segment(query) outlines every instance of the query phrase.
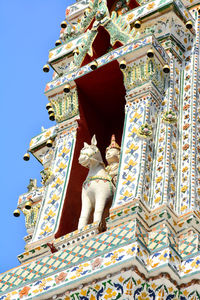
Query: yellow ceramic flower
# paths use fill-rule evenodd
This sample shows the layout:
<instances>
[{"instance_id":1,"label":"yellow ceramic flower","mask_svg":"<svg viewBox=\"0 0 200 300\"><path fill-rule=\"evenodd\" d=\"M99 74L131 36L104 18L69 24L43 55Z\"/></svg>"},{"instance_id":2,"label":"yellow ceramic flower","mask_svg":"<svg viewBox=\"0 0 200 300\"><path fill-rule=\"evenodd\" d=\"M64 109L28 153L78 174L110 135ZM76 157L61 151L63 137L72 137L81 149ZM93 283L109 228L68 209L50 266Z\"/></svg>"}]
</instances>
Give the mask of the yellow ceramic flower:
<instances>
[{"instance_id":1,"label":"yellow ceramic flower","mask_svg":"<svg viewBox=\"0 0 200 300\"><path fill-rule=\"evenodd\" d=\"M175 191L175 186L172 184L170 184L172 191Z\"/></svg>"},{"instance_id":2,"label":"yellow ceramic flower","mask_svg":"<svg viewBox=\"0 0 200 300\"><path fill-rule=\"evenodd\" d=\"M47 225L41 233L40 231L40 235L43 235L46 231L48 233L52 231L52 229L48 226Z\"/></svg>"},{"instance_id":3,"label":"yellow ceramic flower","mask_svg":"<svg viewBox=\"0 0 200 300\"><path fill-rule=\"evenodd\" d=\"M68 43L65 47L66 50L67 48L67 50L71 48L73 45L73 43L72 42Z\"/></svg>"},{"instance_id":4,"label":"yellow ceramic flower","mask_svg":"<svg viewBox=\"0 0 200 300\"><path fill-rule=\"evenodd\" d=\"M137 165L137 162L136 162L131 159L128 163L126 167L125 165L125 169L129 168L129 166L133 166Z\"/></svg>"},{"instance_id":5,"label":"yellow ceramic flower","mask_svg":"<svg viewBox=\"0 0 200 300\"><path fill-rule=\"evenodd\" d=\"M112 263L113 262L109 261L104 264L107 266L108 266L112 264Z\"/></svg>"},{"instance_id":6,"label":"yellow ceramic flower","mask_svg":"<svg viewBox=\"0 0 200 300\"><path fill-rule=\"evenodd\" d=\"M109 288L106 290L106 294L104 295L104 299L112 299L116 296L117 292L115 291L112 290L114 289Z\"/></svg>"},{"instance_id":7,"label":"yellow ceramic flower","mask_svg":"<svg viewBox=\"0 0 200 300\"><path fill-rule=\"evenodd\" d=\"M146 177L147 182L150 182L150 178L148 174Z\"/></svg>"},{"instance_id":8,"label":"yellow ceramic flower","mask_svg":"<svg viewBox=\"0 0 200 300\"><path fill-rule=\"evenodd\" d=\"M184 185L181 189L181 192L185 193L188 188L189 187L185 185L185 187Z\"/></svg>"},{"instance_id":9,"label":"yellow ceramic flower","mask_svg":"<svg viewBox=\"0 0 200 300\"><path fill-rule=\"evenodd\" d=\"M67 165L61 162L58 167L55 171L58 172L66 168Z\"/></svg>"},{"instance_id":10,"label":"yellow ceramic flower","mask_svg":"<svg viewBox=\"0 0 200 300\"><path fill-rule=\"evenodd\" d=\"M138 300L150 300L150 298L149 298L147 293L146 292L142 292L140 296L138 296Z\"/></svg>"},{"instance_id":11,"label":"yellow ceramic flower","mask_svg":"<svg viewBox=\"0 0 200 300\"><path fill-rule=\"evenodd\" d=\"M128 192L127 190L126 190L123 195L123 196L120 197L120 200L124 199L124 197L130 197L134 194Z\"/></svg>"},{"instance_id":12,"label":"yellow ceramic flower","mask_svg":"<svg viewBox=\"0 0 200 300\"><path fill-rule=\"evenodd\" d=\"M176 167L175 164L172 163L171 167L172 166L173 171L176 171Z\"/></svg>"},{"instance_id":13,"label":"yellow ceramic flower","mask_svg":"<svg viewBox=\"0 0 200 300\"><path fill-rule=\"evenodd\" d=\"M185 211L183 210L187 209L187 207L188 206L184 205L181 207L181 211Z\"/></svg>"},{"instance_id":14,"label":"yellow ceramic flower","mask_svg":"<svg viewBox=\"0 0 200 300\"><path fill-rule=\"evenodd\" d=\"M158 158L158 162L162 161L163 160L163 156L161 156Z\"/></svg>"},{"instance_id":15,"label":"yellow ceramic flower","mask_svg":"<svg viewBox=\"0 0 200 300\"><path fill-rule=\"evenodd\" d=\"M99 285L95 285L94 289L98 291L100 288L100 286Z\"/></svg>"},{"instance_id":16,"label":"yellow ceramic flower","mask_svg":"<svg viewBox=\"0 0 200 300\"><path fill-rule=\"evenodd\" d=\"M157 287L157 286L154 282L151 286L153 289L154 291Z\"/></svg>"},{"instance_id":17,"label":"yellow ceramic flower","mask_svg":"<svg viewBox=\"0 0 200 300\"><path fill-rule=\"evenodd\" d=\"M132 136L133 133L137 133L137 128L133 127L133 129L132 129L130 134L128 135L129 137Z\"/></svg>"},{"instance_id":18,"label":"yellow ceramic flower","mask_svg":"<svg viewBox=\"0 0 200 300\"><path fill-rule=\"evenodd\" d=\"M86 296L87 294L87 290L83 290L83 288L80 293L81 295Z\"/></svg>"},{"instance_id":19,"label":"yellow ceramic flower","mask_svg":"<svg viewBox=\"0 0 200 300\"><path fill-rule=\"evenodd\" d=\"M56 181L52 186L52 188L58 186L56 185L61 185L64 181L59 178L58 177Z\"/></svg>"},{"instance_id":20,"label":"yellow ceramic flower","mask_svg":"<svg viewBox=\"0 0 200 300\"><path fill-rule=\"evenodd\" d=\"M51 131L49 130L45 133L44 137L47 138L51 135Z\"/></svg>"},{"instance_id":21,"label":"yellow ceramic flower","mask_svg":"<svg viewBox=\"0 0 200 300\"><path fill-rule=\"evenodd\" d=\"M136 178L135 177L131 177L129 174L126 179L122 184L125 185L123 184L128 184L126 183L130 181L131 182L133 182Z\"/></svg>"},{"instance_id":22,"label":"yellow ceramic flower","mask_svg":"<svg viewBox=\"0 0 200 300\"><path fill-rule=\"evenodd\" d=\"M121 275L118 279L121 283L125 280L124 279Z\"/></svg>"},{"instance_id":23,"label":"yellow ceramic flower","mask_svg":"<svg viewBox=\"0 0 200 300\"><path fill-rule=\"evenodd\" d=\"M184 296L186 296L187 297L189 293L187 290L184 290L183 292Z\"/></svg>"},{"instance_id":24,"label":"yellow ceramic flower","mask_svg":"<svg viewBox=\"0 0 200 300\"><path fill-rule=\"evenodd\" d=\"M48 219L50 217L54 217L55 215L55 214L51 209L48 214L44 217L44 219Z\"/></svg>"},{"instance_id":25,"label":"yellow ceramic flower","mask_svg":"<svg viewBox=\"0 0 200 300\"><path fill-rule=\"evenodd\" d=\"M10 293L13 295L16 295L17 293L18 292L14 291Z\"/></svg>"},{"instance_id":26,"label":"yellow ceramic flower","mask_svg":"<svg viewBox=\"0 0 200 300\"><path fill-rule=\"evenodd\" d=\"M130 122L134 122L133 121L135 122L135 119L139 119L143 116L142 115L137 113L136 111L133 117L133 118L130 119Z\"/></svg>"},{"instance_id":27,"label":"yellow ceramic flower","mask_svg":"<svg viewBox=\"0 0 200 300\"><path fill-rule=\"evenodd\" d=\"M51 51L49 54L49 58L50 60L53 55L54 55Z\"/></svg>"},{"instance_id":28,"label":"yellow ceramic flower","mask_svg":"<svg viewBox=\"0 0 200 300\"><path fill-rule=\"evenodd\" d=\"M162 179L164 177L160 176L156 178L156 182L159 183Z\"/></svg>"},{"instance_id":29,"label":"yellow ceramic flower","mask_svg":"<svg viewBox=\"0 0 200 300\"><path fill-rule=\"evenodd\" d=\"M54 196L52 196L50 201L48 201L48 204L52 202L52 200L53 200L57 201L61 198L55 194L52 195Z\"/></svg>"},{"instance_id":30,"label":"yellow ceramic flower","mask_svg":"<svg viewBox=\"0 0 200 300\"><path fill-rule=\"evenodd\" d=\"M31 147L34 142L33 143L33 139L32 139L29 145Z\"/></svg>"},{"instance_id":31,"label":"yellow ceramic flower","mask_svg":"<svg viewBox=\"0 0 200 300\"><path fill-rule=\"evenodd\" d=\"M158 203L161 199L160 195L159 197L158 197L154 199L154 203Z\"/></svg>"},{"instance_id":32,"label":"yellow ceramic flower","mask_svg":"<svg viewBox=\"0 0 200 300\"><path fill-rule=\"evenodd\" d=\"M133 19L134 15L133 13L132 13L127 16L127 21L129 21Z\"/></svg>"},{"instance_id":33,"label":"yellow ceramic flower","mask_svg":"<svg viewBox=\"0 0 200 300\"><path fill-rule=\"evenodd\" d=\"M174 149L177 149L176 143L174 142L173 141L172 145Z\"/></svg>"},{"instance_id":34,"label":"yellow ceramic flower","mask_svg":"<svg viewBox=\"0 0 200 300\"><path fill-rule=\"evenodd\" d=\"M126 150L126 154L132 151L133 150L135 151L140 147L133 144L132 143L129 147L129 150ZM137 131L137 130L136 129L136 131Z\"/></svg>"},{"instance_id":35,"label":"yellow ceramic flower","mask_svg":"<svg viewBox=\"0 0 200 300\"><path fill-rule=\"evenodd\" d=\"M63 156L63 154L65 154L69 153L70 150L65 147L63 147L63 148L59 155L57 156L61 157L59 156Z\"/></svg>"}]
</instances>

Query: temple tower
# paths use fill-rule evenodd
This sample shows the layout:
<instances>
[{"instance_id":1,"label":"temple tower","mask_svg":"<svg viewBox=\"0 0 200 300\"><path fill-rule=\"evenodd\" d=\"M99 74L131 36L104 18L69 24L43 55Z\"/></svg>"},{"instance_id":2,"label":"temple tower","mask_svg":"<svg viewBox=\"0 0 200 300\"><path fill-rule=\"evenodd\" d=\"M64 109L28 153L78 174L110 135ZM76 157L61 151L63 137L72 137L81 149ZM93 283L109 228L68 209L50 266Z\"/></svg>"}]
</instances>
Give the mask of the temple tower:
<instances>
[{"instance_id":1,"label":"temple tower","mask_svg":"<svg viewBox=\"0 0 200 300\"><path fill-rule=\"evenodd\" d=\"M19 197L17 208L13 215L19 216L20 211L24 213L27 231L25 252L17 256L22 265L0 275L0 299L56 299L60 300L129 299L200 299L200 256L199 252L200 216L200 150L199 49L200 17L200 3L196 0L155 0L151 1L135 0L80 0L66 9L65 19L61 24L60 39L56 41L56 47L50 50L47 64L42 69L47 73L51 67L54 71L53 80L46 85L45 94L48 99L47 108L50 120L56 121L52 127L44 130L37 136L31 139L30 146L23 159L29 160L31 153L44 167L42 173L42 186L38 188L35 180L31 179L27 192ZM109 182L113 195L111 205L105 209L101 221L93 222L93 211L88 216L88 225L77 229L83 206L81 200L82 189L95 183L98 188L102 182ZM108 177L94 175L86 180L88 170L82 165L79 156L83 148L92 149L102 157L101 167L108 173ZM109 149L121 150L118 168L112 169L117 173L112 178L106 155ZM100 196L106 191L103 187Z\"/></svg>"}]
</instances>

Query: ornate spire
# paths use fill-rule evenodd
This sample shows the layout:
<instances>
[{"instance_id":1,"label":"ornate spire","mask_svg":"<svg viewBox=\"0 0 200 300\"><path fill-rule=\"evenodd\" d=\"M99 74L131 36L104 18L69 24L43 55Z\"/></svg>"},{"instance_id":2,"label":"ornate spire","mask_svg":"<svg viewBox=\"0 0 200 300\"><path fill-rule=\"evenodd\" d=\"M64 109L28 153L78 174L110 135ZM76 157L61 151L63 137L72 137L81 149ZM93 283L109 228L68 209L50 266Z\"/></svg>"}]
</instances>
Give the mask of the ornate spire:
<instances>
[{"instance_id":1,"label":"ornate spire","mask_svg":"<svg viewBox=\"0 0 200 300\"><path fill-rule=\"evenodd\" d=\"M107 151L112 148L115 148L121 150L120 146L116 143L115 137L114 133L111 138L111 142L109 146L109 147L106 148L106 152Z\"/></svg>"}]
</instances>

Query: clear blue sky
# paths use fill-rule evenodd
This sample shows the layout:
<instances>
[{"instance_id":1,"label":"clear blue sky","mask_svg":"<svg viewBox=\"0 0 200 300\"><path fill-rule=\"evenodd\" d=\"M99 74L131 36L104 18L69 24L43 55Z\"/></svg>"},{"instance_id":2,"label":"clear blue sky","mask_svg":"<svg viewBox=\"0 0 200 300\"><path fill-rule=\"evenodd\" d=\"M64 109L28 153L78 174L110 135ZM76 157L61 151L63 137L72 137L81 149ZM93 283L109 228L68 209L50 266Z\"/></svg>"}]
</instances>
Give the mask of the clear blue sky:
<instances>
[{"instance_id":1,"label":"clear blue sky","mask_svg":"<svg viewBox=\"0 0 200 300\"><path fill-rule=\"evenodd\" d=\"M48 120L48 114L45 108L47 102L47 98L43 93L46 83L51 80L52 72L47 74L42 72L42 68L48 59L48 50L54 47L55 41L59 38L60 26L61 21L64 19L66 7L76 1L66 0L36 0L32 1L22 0L15 0L3 1L0 1L0 34L1 38L0 55L1 59L0 86L0 109L1 115L0 156L0 190L1 188L0 198L0 273L4 272L18 265L17 255L23 252L25 243L23 237L27 234L25 228L24 218L23 214L18 218L13 217L13 211L17 205L18 196L27 191L27 187L30 178L37 178L40 185L40 172L43 168L32 155L29 162L22 161L23 155L26 151L32 137L40 133L42 125L47 128L55 123Z\"/></svg>"}]
</instances>

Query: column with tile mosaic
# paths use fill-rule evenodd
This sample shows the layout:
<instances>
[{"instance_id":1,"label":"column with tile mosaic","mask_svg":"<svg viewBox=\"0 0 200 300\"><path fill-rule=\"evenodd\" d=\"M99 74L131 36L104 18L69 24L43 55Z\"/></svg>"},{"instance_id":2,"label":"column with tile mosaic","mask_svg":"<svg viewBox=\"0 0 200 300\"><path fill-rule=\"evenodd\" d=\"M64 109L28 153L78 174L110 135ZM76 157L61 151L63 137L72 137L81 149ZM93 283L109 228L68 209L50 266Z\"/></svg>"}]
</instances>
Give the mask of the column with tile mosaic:
<instances>
[{"instance_id":1,"label":"column with tile mosaic","mask_svg":"<svg viewBox=\"0 0 200 300\"><path fill-rule=\"evenodd\" d=\"M44 166L41 188L35 184L29 185L29 191L19 196L17 216L21 210L26 217L27 232L25 252L18 256L21 265L0 275L0 300L53 299L62 300L141 299L200 299L200 245L199 176L200 172L199 143L199 39L200 3L196 0L115 1L110 0L90 1L80 0L66 9L65 19L61 24L60 40L56 41L56 47L50 50L48 64L44 68L45 73L51 66L54 70L53 79L46 85L45 93L49 100L48 107L50 119L56 120L56 124L47 130L43 128L41 133L30 141L29 152ZM123 91L125 91L125 116L121 144L121 153L116 190L104 232L97 222L88 224L84 228L63 234L56 235L61 222L70 176L78 160L77 147L80 137L84 143L83 135L87 126L83 124L83 112L80 108L81 92L89 97L97 74L105 68L109 69L115 63L122 77ZM80 84L90 82L86 89ZM96 104L94 98L90 105ZM88 132L92 133L93 128L89 128ZM72 190L77 188L74 183ZM29 204L32 210L27 210Z\"/></svg>"}]
</instances>

